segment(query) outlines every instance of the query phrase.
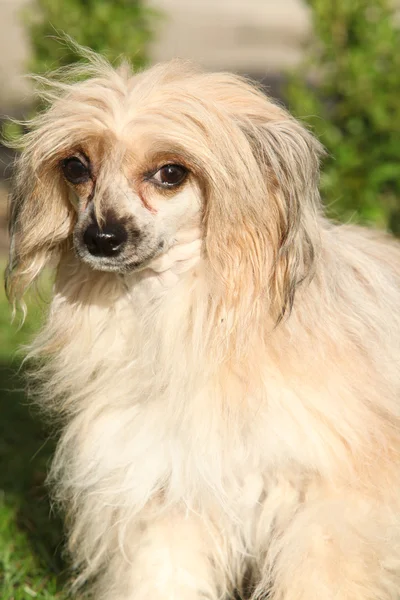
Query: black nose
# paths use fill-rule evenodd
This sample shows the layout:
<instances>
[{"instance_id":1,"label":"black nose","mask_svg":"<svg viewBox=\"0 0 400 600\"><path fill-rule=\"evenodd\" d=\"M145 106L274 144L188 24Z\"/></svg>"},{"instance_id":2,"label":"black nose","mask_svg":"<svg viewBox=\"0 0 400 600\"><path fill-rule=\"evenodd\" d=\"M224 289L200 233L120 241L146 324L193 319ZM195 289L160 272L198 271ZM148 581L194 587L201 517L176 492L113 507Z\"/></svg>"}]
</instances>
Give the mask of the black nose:
<instances>
[{"instance_id":1,"label":"black nose","mask_svg":"<svg viewBox=\"0 0 400 600\"><path fill-rule=\"evenodd\" d=\"M127 232L124 226L118 223L107 224L107 221L101 228L97 222L94 222L89 225L84 233L83 240L88 250L93 256L106 257L115 256L120 253L124 244L127 240Z\"/></svg>"}]
</instances>

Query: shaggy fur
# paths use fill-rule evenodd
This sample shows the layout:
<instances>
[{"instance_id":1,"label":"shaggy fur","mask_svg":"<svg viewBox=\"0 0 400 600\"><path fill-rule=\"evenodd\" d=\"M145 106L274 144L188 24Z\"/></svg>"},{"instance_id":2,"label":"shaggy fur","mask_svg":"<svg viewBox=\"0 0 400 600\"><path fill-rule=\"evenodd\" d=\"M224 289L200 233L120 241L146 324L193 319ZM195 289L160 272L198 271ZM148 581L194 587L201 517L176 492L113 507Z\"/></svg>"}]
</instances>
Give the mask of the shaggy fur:
<instances>
[{"instance_id":1,"label":"shaggy fur","mask_svg":"<svg viewBox=\"0 0 400 600\"><path fill-rule=\"evenodd\" d=\"M93 55L82 79L82 67L61 81L44 82L43 94L50 107L33 122L17 165L11 216L11 255L7 279L9 297L16 303L45 266L57 262L55 289L48 320L30 352L41 359L41 404L63 418L63 429L51 472L56 494L67 512L70 550L79 585L89 581L95 600L217 600L235 592L273 600L395 600L400 598L400 250L390 238L354 227L332 225L322 215L318 189L319 143L294 119L244 79L228 74L205 74L177 60L133 76L125 65L116 71ZM94 218L102 226L111 220L124 225L129 236L121 256L109 260L89 254L82 236ZM74 155L90 164L90 180L76 185L66 181L60 165ZM179 187L164 189L153 174L165 164L180 164L189 171Z\"/></svg>"}]
</instances>

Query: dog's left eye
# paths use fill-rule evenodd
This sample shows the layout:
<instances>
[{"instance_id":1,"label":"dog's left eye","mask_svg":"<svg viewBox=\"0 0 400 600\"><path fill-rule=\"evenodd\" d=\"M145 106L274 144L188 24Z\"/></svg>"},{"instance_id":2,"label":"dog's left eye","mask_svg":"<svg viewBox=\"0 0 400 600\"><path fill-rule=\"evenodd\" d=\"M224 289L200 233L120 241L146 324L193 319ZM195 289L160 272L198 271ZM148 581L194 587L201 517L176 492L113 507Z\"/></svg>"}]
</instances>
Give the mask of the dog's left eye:
<instances>
[{"instance_id":1,"label":"dog's left eye","mask_svg":"<svg viewBox=\"0 0 400 600\"><path fill-rule=\"evenodd\" d=\"M152 177L152 181L159 185L163 187L170 188L174 187L182 183L187 176L188 172L186 168L181 165L177 164L168 164L161 167Z\"/></svg>"},{"instance_id":2,"label":"dog's left eye","mask_svg":"<svg viewBox=\"0 0 400 600\"><path fill-rule=\"evenodd\" d=\"M66 179L70 182L74 184L84 183L90 179L90 173L89 169L79 158L75 157L71 157L62 161L61 166L64 175Z\"/></svg>"}]
</instances>

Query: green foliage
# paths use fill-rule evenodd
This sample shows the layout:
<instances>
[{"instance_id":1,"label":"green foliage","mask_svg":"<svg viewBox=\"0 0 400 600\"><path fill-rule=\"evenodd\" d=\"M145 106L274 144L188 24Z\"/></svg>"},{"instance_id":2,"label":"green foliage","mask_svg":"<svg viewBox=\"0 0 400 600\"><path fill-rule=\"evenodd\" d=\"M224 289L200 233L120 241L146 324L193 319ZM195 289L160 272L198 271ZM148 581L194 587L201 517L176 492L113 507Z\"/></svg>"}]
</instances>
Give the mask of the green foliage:
<instances>
[{"instance_id":1,"label":"green foliage","mask_svg":"<svg viewBox=\"0 0 400 600\"><path fill-rule=\"evenodd\" d=\"M312 12L315 37L308 57L300 72L290 75L287 89L289 105L295 114L309 123L328 151L322 177L321 186L328 212L331 216L345 220L372 222L379 226L387 227L400 235L400 30L387 0L308 0Z\"/></svg>"},{"instance_id":2,"label":"green foliage","mask_svg":"<svg viewBox=\"0 0 400 600\"><path fill-rule=\"evenodd\" d=\"M152 22L157 14L145 6L143 0L35 0L26 12L26 21L33 52L33 59L30 67L33 72L41 73L76 62L80 58L75 47L67 44L61 44L58 38L61 31L66 34L80 45L88 47L102 54L112 61L122 56L128 59L135 68L142 67L146 62L146 54L147 46L152 36Z\"/></svg>"}]
</instances>

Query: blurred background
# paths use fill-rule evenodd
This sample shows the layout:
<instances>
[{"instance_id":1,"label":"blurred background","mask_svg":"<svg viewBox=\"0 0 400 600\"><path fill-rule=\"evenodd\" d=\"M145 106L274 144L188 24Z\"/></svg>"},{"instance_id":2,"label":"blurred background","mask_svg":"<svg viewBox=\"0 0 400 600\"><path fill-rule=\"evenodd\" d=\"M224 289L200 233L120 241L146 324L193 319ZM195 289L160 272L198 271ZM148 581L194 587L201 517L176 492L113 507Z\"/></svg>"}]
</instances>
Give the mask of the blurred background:
<instances>
[{"instance_id":1,"label":"blurred background","mask_svg":"<svg viewBox=\"0 0 400 600\"><path fill-rule=\"evenodd\" d=\"M364 223L400 234L400 0L147 0L0 0L0 124L3 140L20 136L21 128L9 122L8 117L20 119L32 116L38 108L31 82L22 76L28 73L43 73L80 59L70 47L55 38L63 31L78 42L104 54L113 62L125 55L138 68L177 56L192 59L211 70L228 70L247 75L259 81L267 93L286 105L295 115L305 121L327 149L321 181L323 199L329 216L339 221ZM10 324L10 313L3 293L0 297L0 600L59 599L67 597L63 591L64 565L60 551L63 539L60 523L51 513L44 484L45 474L53 446L52 438L26 402L19 372L21 357L16 350L39 326L43 310L31 303L29 316L22 329ZM3 141L0 145L0 263L5 266L7 244L6 219L6 201L14 154ZM51 283L45 279L45 290Z\"/></svg>"}]
</instances>

